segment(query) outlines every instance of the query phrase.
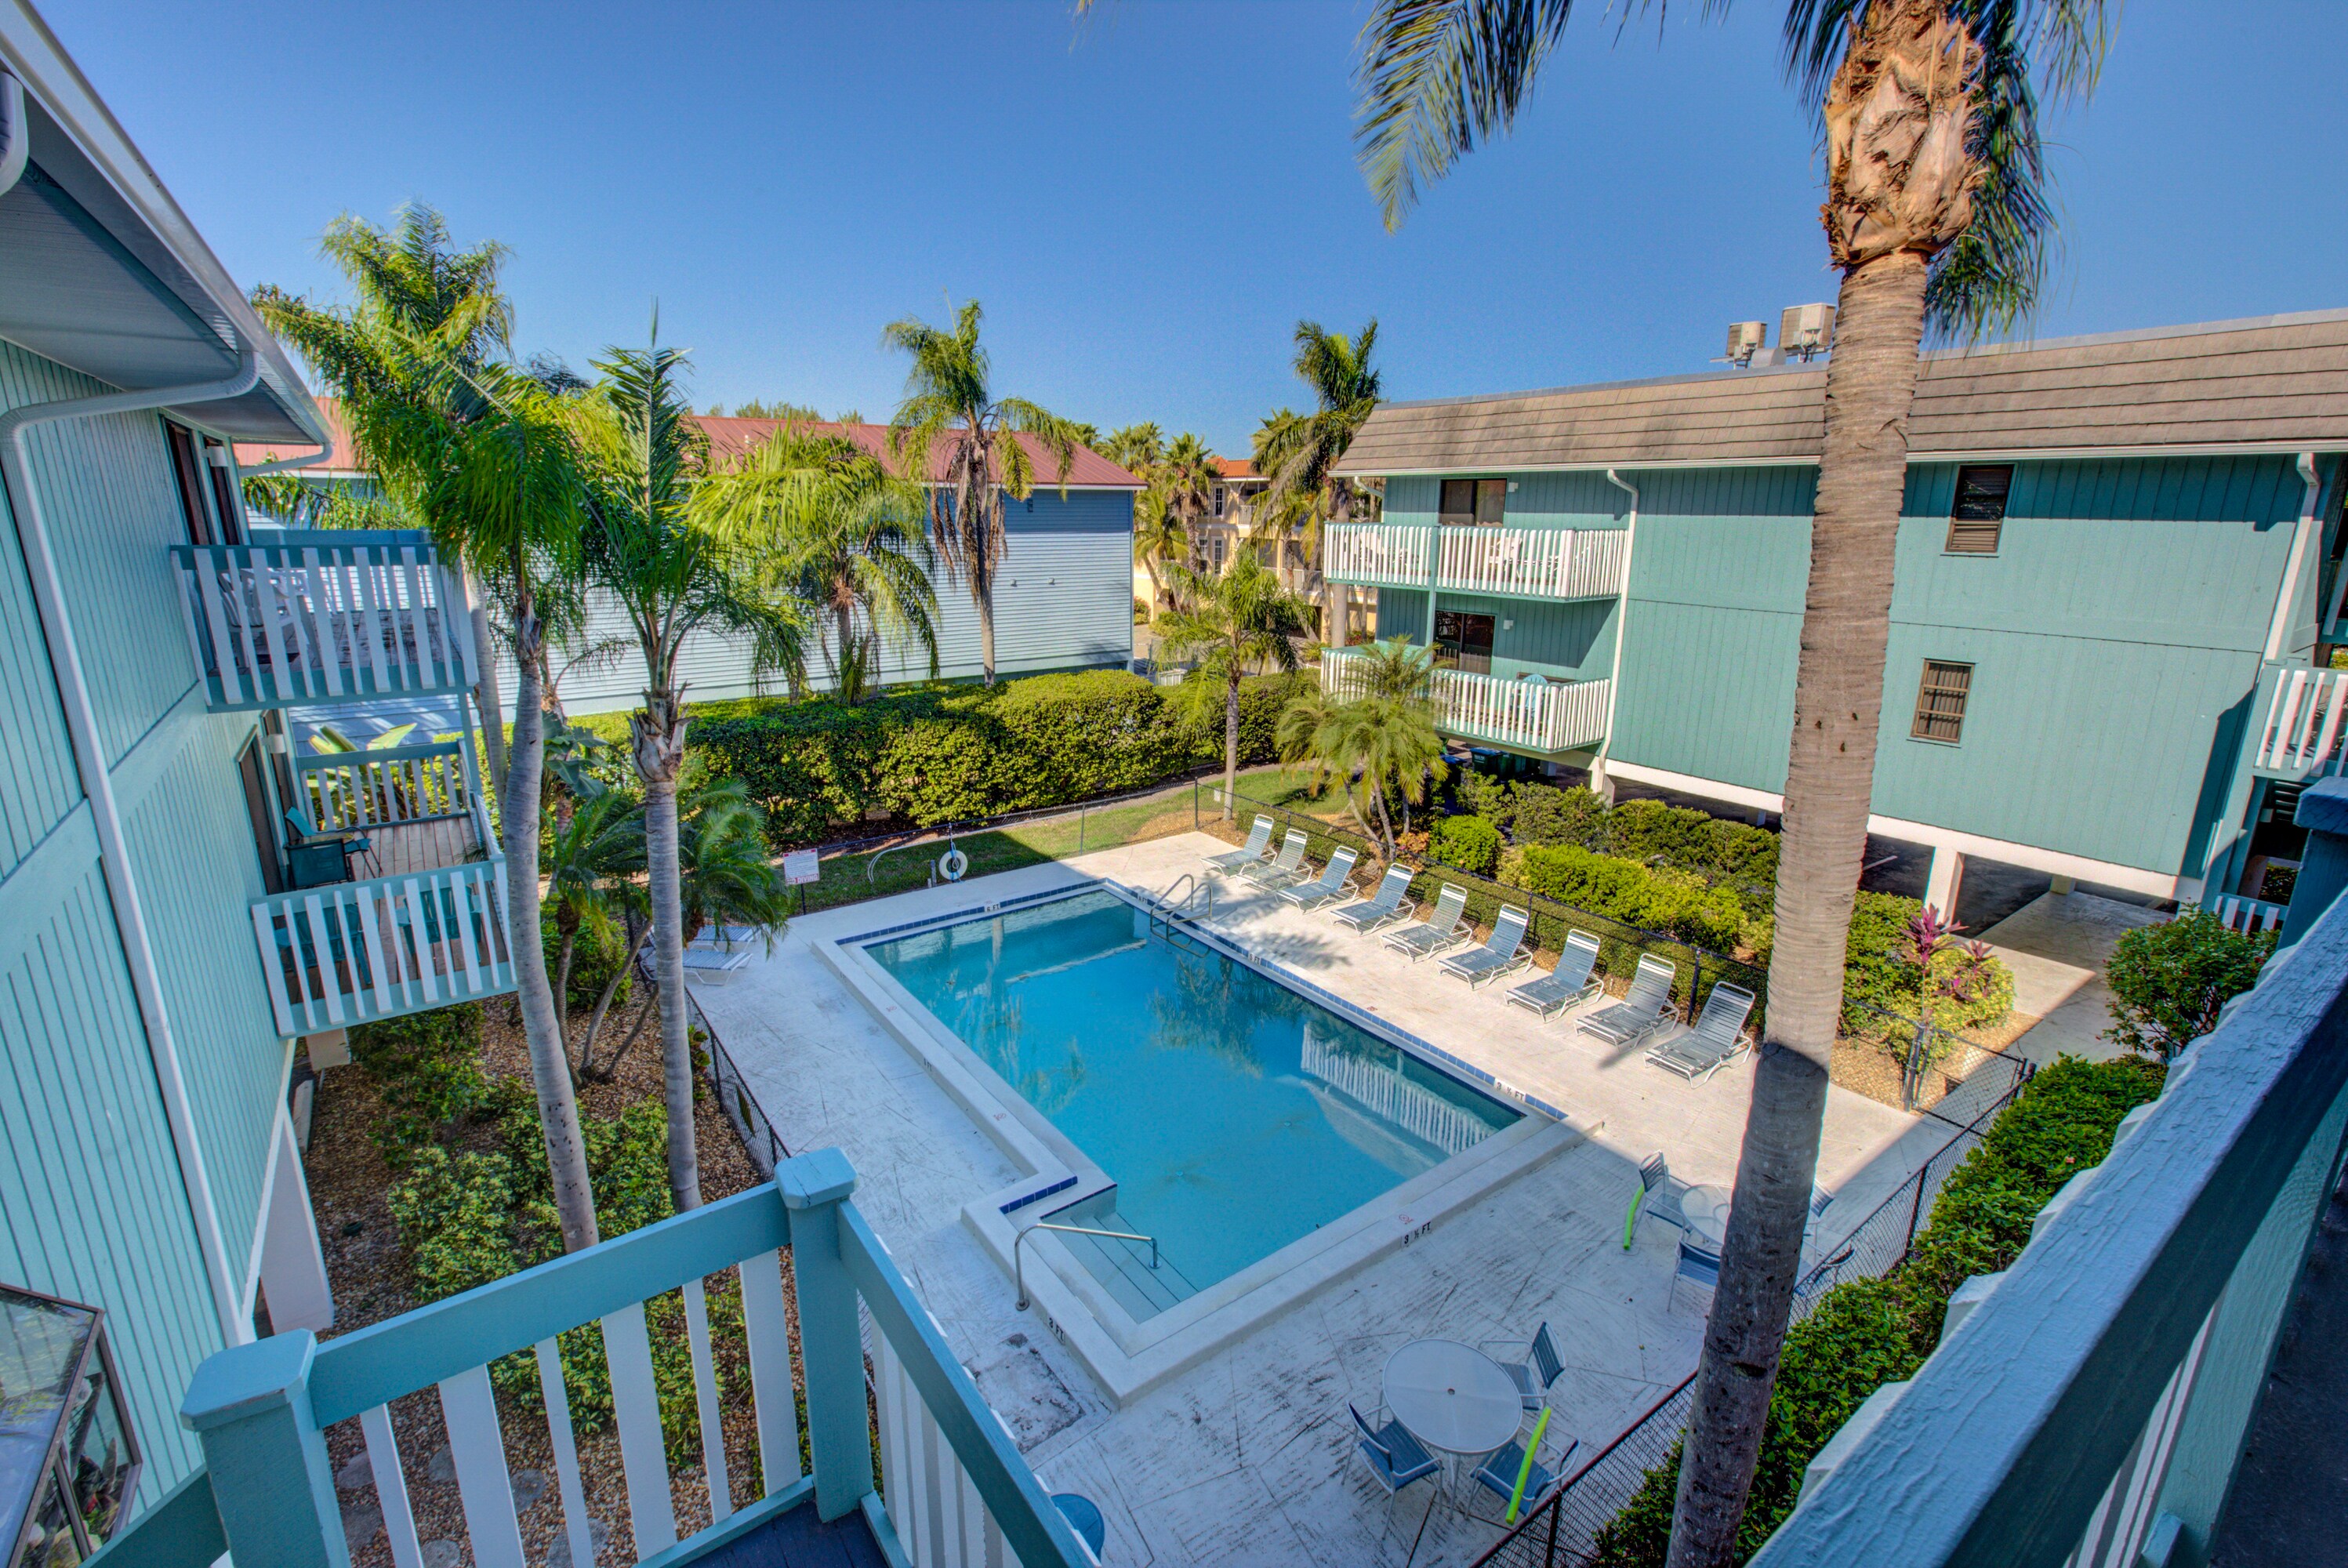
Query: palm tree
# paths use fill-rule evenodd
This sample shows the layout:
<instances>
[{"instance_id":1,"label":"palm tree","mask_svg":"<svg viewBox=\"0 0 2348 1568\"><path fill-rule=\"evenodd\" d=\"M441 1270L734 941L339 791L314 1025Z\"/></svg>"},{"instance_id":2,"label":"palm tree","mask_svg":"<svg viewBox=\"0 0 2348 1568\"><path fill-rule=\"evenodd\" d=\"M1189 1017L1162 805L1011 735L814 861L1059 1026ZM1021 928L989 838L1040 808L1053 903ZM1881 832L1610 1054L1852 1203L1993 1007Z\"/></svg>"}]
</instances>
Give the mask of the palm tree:
<instances>
[{"instance_id":1,"label":"palm tree","mask_svg":"<svg viewBox=\"0 0 2348 1568\"><path fill-rule=\"evenodd\" d=\"M838 699L851 707L861 697L865 678L879 666L879 645L918 645L925 653L932 679L938 674L935 592L930 576L935 559L923 531L928 499L920 487L891 474L883 463L846 438L786 427L733 467L705 478L695 504L700 514L722 537L760 543L768 562L767 587L812 606L817 613L819 644Z\"/></svg>"},{"instance_id":2,"label":"palm tree","mask_svg":"<svg viewBox=\"0 0 2348 1568\"><path fill-rule=\"evenodd\" d=\"M1098 443L1086 443L1132 474L1146 480L1154 466L1164 457L1165 444L1159 427L1153 422L1143 422L1121 428L1110 433Z\"/></svg>"},{"instance_id":3,"label":"palm tree","mask_svg":"<svg viewBox=\"0 0 2348 1568\"><path fill-rule=\"evenodd\" d=\"M2042 90L2056 98L2092 91L2110 34L2105 0L1788 0L1783 36L1785 65L1817 117L1828 181L1823 219L1829 259L1841 273L1836 342L1826 371L1825 418L1788 767L1766 1027L1680 1478L1670 1560L1674 1568L1705 1568L1732 1561L1786 1328L1819 1140L1849 924L1863 855L1882 688L1894 549L1906 470L1907 428L1924 332L1967 338L2022 320L2035 302L2052 223L2036 112ZM1457 158L1511 126L1568 20L1572 0L1379 0L1364 29L1360 64L1362 160L1390 227Z\"/></svg>"},{"instance_id":4,"label":"palm tree","mask_svg":"<svg viewBox=\"0 0 2348 1568\"><path fill-rule=\"evenodd\" d=\"M1327 522L1350 521L1364 500L1354 483L1332 472L1378 402L1382 390L1380 374L1372 365L1378 326L1374 317L1354 336L1326 332L1317 322L1300 320L1294 331L1294 372L1313 390L1317 407L1308 415L1282 408L1263 421L1253 440L1254 464L1271 480L1255 505L1252 531L1258 542L1272 543L1285 553L1286 541L1295 538L1316 585L1324 642L1331 639L1326 583L1320 576L1323 529Z\"/></svg>"},{"instance_id":5,"label":"palm tree","mask_svg":"<svg viewBox=\"0 0 2348 1568\"><path fill-rule=\"evenodd\" d=\"M1333 778L1346 780L1349 808L1365 832L1377 837L1389 861L1396 852L1395 832L1386 803L1389 793L1399 793L1406 804L1425 805L1430 788L1446 779L1445 744L1436 726L1437 712L1429 696L1434 666L1432 650L1413 648L1406 634L1348 657L1350 697L1333 696L1323 684L1296 696L1282 710L1275 735L1283 762L1310 764L1316 794ZM1377 808L1376 822L1368 814L1371 803Z\"/></svg>"},{"instance_id":6,"label":"palm tree","mask_svg":"<svg viewBox=\"0 0 2348 1568\"><path fill-rule=\"evenodd\" d=\"M1134 503L1134 556L1150 576L1153 591L1153 611L1172 603L1166 569L1189 566L1192 562L1189 530L1181 516L1168 504L1166 498L1152 488L1137 493Z\"/></svg>"},{"instance_id":7,"label":"palm tree","mask_svg":"<svg viewBox=\"0 0 2348 1568\"><path fill-rule=\"evenodd\" d=\"M1292 640L1305 634L1309 607L1281 589L1276 578L1249 554L1243 554L1226 573L1217 577L1178 567L1174 571L1179 600L1188 601L1161 622L1161 643L1175 658L1197 657L1198 667L1179 689L1185 700L1205 708L1220 685L1225 731L1225 769L1221 815L1227 821L1232 817L1238 752L1241 682L1250 669L1277 668L1292 673L1299 664Z\"/></svg>"},{"instance_id":8,"label":"palm tree","mask_svg":"<svg viewBox=\"0 0 2348 1568\"><path fill-rule=\"evenodd\" d=\"M1203 570L1204 562L1197 559L1198 541L1197 526L1211 509L1214 488L1220 476L1214 452L1196 435L1185 431L1169 444L1162 459L1153 469L1151 478L1152 491L1161 498L1164 507L1179 520L1190 542L1193 564Z\"/></svg>"},{"instance_id":9,"label":"palm tree","mask_svg":"<svg viewBox=\"0 0 2348 1568\"><path fill-rule=\"evenodd\" d=\"M939 557L950 574L965 580L979 615L982 663L986 685L994 684L994 583L1006 549L1003 499L1025 500L1033 491L1035 465L1020 436L1029 437L1053 456L1064 498L1078 432L1076 426L1025 398L997 397L992 390L988 356L980 342L982 307L973 300L962 306L952 332L905 317L884 329L884 344L911 356L905 393L890 427L889 446L902 475L915 482L935 482L930 493L930 524ZM932 464L940 442L945 443L942 464Z\"/></svg>"},{"instance_id":10,"label":"palm tree","mask_svg":"<svg viewBox=\"0 0 2348 1568\"><path fill-rule=\"evenodd\" d=\"M642 349L612 348L595 366L603 378L578 405L576 424L590 471L585 553L590 582L612 597L629 623L645 669L644 706L631 716L632 757L643 786L654 969L659 991L671 1195L680 1212L700 1204L694 1117L694 1082L684 980L677 789L686 732L679 661L686 640L700 630L724 632L751 640L755 667L801 671L805 614L798 605L767 598L755 586L759 562L746 548L729 544L695 515L694 489L705 465L706 445L680 387L683 353L656 345Z\"/></svg>"},{"instance_id":11,"label":"palm tree","mask_svg":"<svg viewBox=\"0 0 2348 1568\"><path fill-rule=\"evenodd\" d=\"M253 302L273 331L294 344L338 395L353 439L393 499L433 532L438 550L477 585L475 629L482 672L479 706L499 788L509 939L553 1192L567 1251L593 1245L599 1235L562 1033L543 961L538 869L543 755L541 701L549 622L561 627L573 613L581 514L581 473L562 408L533 377L499 356L510 334L510 309L496 284L501 246L455 253L438 214L415 207L387 233L349 216L330 226L324 247L352 284L359 302L349 310L320 306L264 285ZM518 676L512 746L505 752L486 615L491 592Z\"/></svg>"},{"instance_id":12,"label":"palm tree","mask_svg":"<svg viewBox=\"0 0 2348 1568\"><path fill-rule=\"evenodd\" d=\"M613 935L615 916L628 914L638 901L633 879L645 866L644 820L639 802L615 789L599 789L581 799L550 838L546 864L547 897L552 906L558 947L553 987L566 1014L570 1011L570 980L581 934L600 945ZM630 920L625 948L592 1016L588 1038L572 1059L574 1077L582 1077L604 1008L641 948L640 922Z\"/></svg>"}]
</instances>

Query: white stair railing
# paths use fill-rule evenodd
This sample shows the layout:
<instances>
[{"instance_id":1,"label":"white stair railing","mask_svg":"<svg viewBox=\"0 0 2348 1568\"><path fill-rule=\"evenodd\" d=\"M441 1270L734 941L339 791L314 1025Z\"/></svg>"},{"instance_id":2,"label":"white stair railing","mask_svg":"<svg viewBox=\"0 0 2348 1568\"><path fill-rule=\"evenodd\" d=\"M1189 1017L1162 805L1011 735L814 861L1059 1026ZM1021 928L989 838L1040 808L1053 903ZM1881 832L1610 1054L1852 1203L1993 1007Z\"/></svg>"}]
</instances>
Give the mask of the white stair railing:
<instances>
[{"instance_id":1,"label":"white stair railing","mask_svg":"<svg viewBox=\"0 0 2348 1568\"><path fill-rule=\"evenodd\" d=\"M2254 765L2259 770L2301 776L2318 770L2336 771L2340 765L2343 719L2348 717L2348 670L2270 665L2261 684Z\"/></svg>"}]
</instances>

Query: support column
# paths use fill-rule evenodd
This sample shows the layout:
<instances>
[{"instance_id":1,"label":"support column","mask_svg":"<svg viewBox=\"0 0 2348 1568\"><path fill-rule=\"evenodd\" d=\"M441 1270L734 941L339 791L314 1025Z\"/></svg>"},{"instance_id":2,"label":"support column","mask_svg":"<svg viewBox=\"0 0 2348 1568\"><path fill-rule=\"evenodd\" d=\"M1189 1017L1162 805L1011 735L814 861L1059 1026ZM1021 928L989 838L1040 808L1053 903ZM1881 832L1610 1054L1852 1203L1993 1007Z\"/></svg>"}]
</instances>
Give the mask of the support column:
<instances>
[{"instance_id":1,"label":"support column","mask_svg":"<svg viewBox=\"0 0 2348 1568\"><path fill-rule=\"evenodd\" d=\"M335 1307L300 1157L289 1117L280 1115L274 1146L275 1169L270 1184L260 1267L261 1284L273 1330L282 1335L292 1329L323 1330L334 1325Z\"/></svg>"},{"instance_id":2,"label":"support column","mask_svg":"<svg viewBox=\"0 0 2348 1568\"><path fill-rule=\"evenodd\" d=\"M181 1420L201 1440L217 1512L233 1561L274 1568L349 1568L340 1510L325 1445L314 1419L306 1383L315 1353L315 1339L308 1330L296 1330L219 1351L197 1367L180 1410Z\"/></svg>"},{"instance_id":3,"label":"support column","mask_svg":"<svg viewBox=\"0 0 2348 1568\"><path fill-rule=\"evenodd\" d=\"M1946 920L1953 920L1966 857L1961 851L1947 846L1935 846L1923 903L1939 913Z\"/></svg>"},{"instance_id":4,"label":"support column","mask_svg":"<svg viewBox=\"0 0 2348 1568\"><path fill-rule=\"evenodd\" d=\"M829 1147L795 1157L778 1165L775 1177L790 1216L790 1244L808 1407L808 1429L819 1519L829 1522L857 1511L864 1496L874 1491L858 1293L842 1256L839 1206L854 1191L856 1177L843 1152Z\"/></svg>"}]
</instances>

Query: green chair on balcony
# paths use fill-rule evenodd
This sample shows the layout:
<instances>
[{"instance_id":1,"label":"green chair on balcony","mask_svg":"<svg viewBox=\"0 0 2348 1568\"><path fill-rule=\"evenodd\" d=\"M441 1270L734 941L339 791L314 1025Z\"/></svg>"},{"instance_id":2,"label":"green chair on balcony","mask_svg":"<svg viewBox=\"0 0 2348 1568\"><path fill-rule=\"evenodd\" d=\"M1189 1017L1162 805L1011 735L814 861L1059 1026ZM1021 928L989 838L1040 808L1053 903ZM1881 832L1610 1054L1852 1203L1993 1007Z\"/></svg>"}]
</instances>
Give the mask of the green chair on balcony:
<instances>
[{"instance_id":1,"label":"green chair on balcony","mask_svg":"<svg viewBox=\"0 0 2348 1568\"><path fill-rule=\"evenodd\" d=\"M372 839L366 834L324 833L316 830L296 808L287 808L283 815L289 830L286 850L287 882L295 889L331 885L355 880L349 863L353 857L372 852Z\"/></svg>"}]
</instances>

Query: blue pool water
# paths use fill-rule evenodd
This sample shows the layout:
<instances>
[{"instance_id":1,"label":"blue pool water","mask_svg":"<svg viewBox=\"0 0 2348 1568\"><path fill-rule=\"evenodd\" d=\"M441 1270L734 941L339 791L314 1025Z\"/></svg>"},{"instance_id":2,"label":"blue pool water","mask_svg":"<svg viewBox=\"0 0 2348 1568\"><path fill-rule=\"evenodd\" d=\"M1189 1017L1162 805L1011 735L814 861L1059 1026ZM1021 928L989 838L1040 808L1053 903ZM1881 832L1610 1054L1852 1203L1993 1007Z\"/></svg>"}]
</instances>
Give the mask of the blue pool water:
<instances>
[{"instance_id":1,"label":"blue pool water","mask_svg":"<svg viewBox=\"0 0 2348 1568\"><path fill-rule=\"evenodd\" d=\"M1230 1275L1519 1119L1520 1112L1353 1026L1266 976L1184 936L1170 936L1115 894L1097 891L870 944L870 955L1117 1182L1113 1203L1058 1219L1158 1237L1164 1266L1159 1277L1136 1278L1151 1311ZM1096 1272L1133 1264L1097 1245L1074 1247Z\"/></svg>"}]
</instances>

